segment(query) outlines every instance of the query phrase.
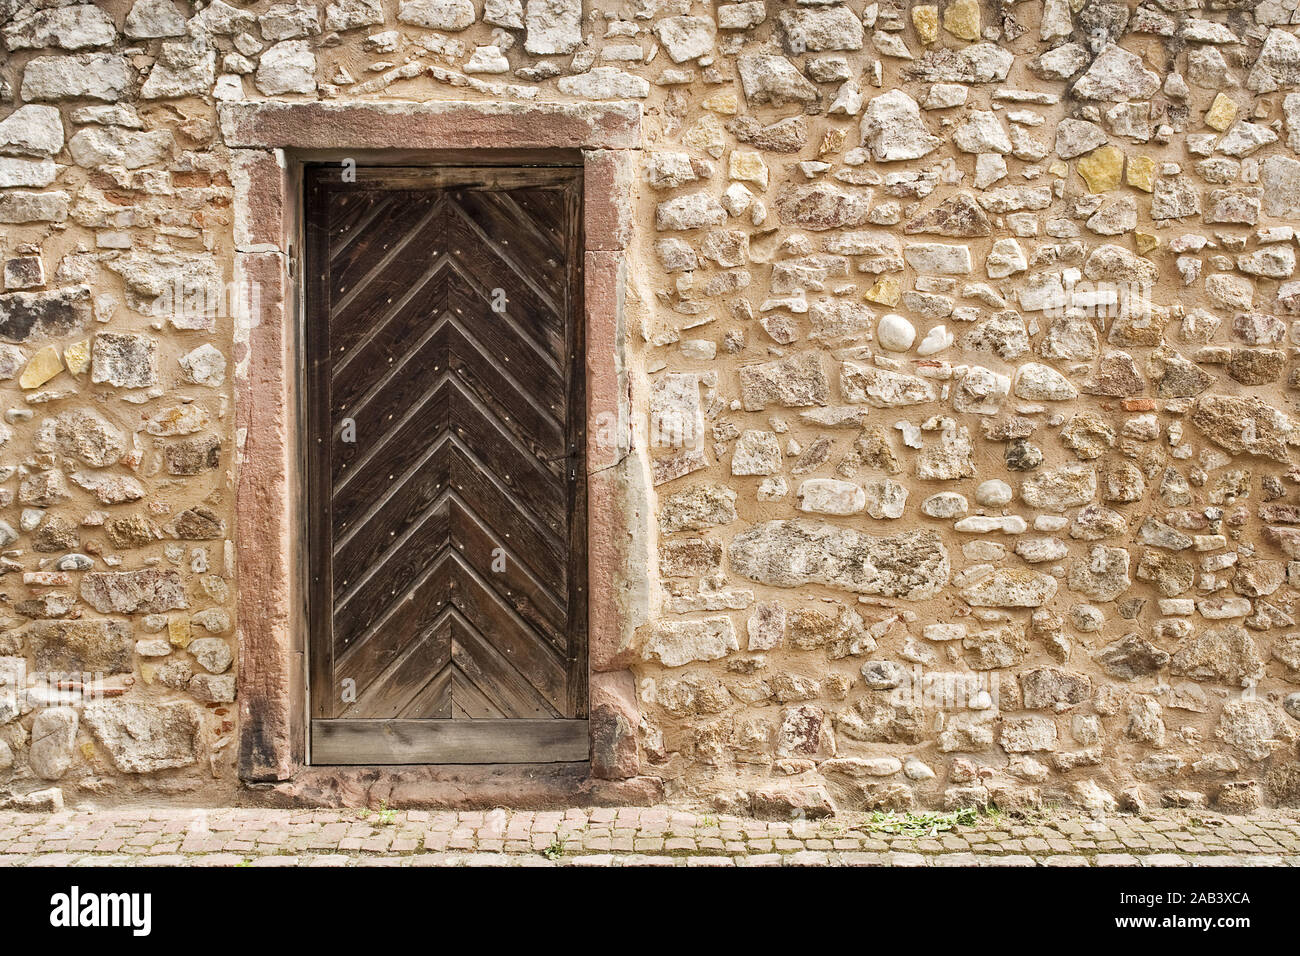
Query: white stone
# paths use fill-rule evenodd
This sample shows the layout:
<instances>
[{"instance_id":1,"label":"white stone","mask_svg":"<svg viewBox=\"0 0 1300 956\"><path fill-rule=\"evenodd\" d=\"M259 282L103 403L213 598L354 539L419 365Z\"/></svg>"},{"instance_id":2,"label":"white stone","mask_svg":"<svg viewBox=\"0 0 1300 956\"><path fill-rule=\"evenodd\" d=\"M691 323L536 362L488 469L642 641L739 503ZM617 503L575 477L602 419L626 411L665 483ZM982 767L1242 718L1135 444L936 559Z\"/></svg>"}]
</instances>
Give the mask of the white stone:
<instances>
[{"instance_id":1,"label":"white stone","mask_svg":"<svg viewBox=\"0 0 1300 956\"><path fill-rule=\"evenodd\" d=\"M141 99L161 99L206 94L214 82L216 69L216 54L201 38L191 41L163 43L159 54L140 93Z\"/></svg>"},{"instance_id":2,"label":"white stone","mask_svg":"<svg viewBox=\"0 0 1300 956\"><path fill-rule=\"evenodd\" d=\"M24 69L21 90L22 98L27 101L91 98L115 103L123 97L134 75L123 56L110 53L87 53L61 56L40 56L28 61Z\"/></svg>"},{"instance_id":3,"label":"white stone","mask_svg":"<svg viewBox=\"0 0 1300 956\"><path fill-rule=\"evenodd\" d=\"M918 355L927 356L939 353L950 347L954 341L954 335L943 325L938 325L929 330L923 338L917 349Z\"/></svg>"},{"instance_id":4,"label":"white stone","mask_svg":"<svg viewBox=\"0 0 1300 956\"><path fill-rule=\"evenodd\" d=\"M56 107L30 104L19 108L0 121L0 153L5 154L36 157L51 157L62 149L64 142L64 132L60 112Z\"/></svg>"},{"instance_id":5,"label":"white stone","mask_svg":"<svg viewBox=\"0 0 1300 956\"><path fill-rule=\"evenodd\" d=\"M878 408L910 406L932 402L938 397L937 389L932 383L922 378L878 368L847 360L842 362L840 378L841 390L846 401L857 404L866 403Z\"/></svg>"},{"instance_id":6,"label":"white stone","mask_svg":"<svg viewBox=\"0 0 1300 956\"><path fill-rule=\"evenodd\" d=\"M918 103L901 90L896 89L872 99L865 109L861 123L861 145L870 148L877 162L892 162L922 158L937 149L942 141L931 133L922 120Z\"/></svg>"},{"instance_id":7,"label":"white stone","mask_svg":"<svg viewBox=\"0 0 1300 956\"><path fill-rule=\"evenodd\" d=\"M75 758L76 735L79 722L77 711L69 705L42 709L33 721L29 754L29 762L35 774L47 780L55 780L61 778L71 766Z\"/></svg>"},{"instance_id":8,"label":"white stone","mask_svg":"<svg viewBox=\"0 0 1300 956\"><path fill-rule=\"evenodd\" d=\"M1069 552L1068 546L1058 538L1052 537L1028 538L1020 540L1015 547L1015 553L1028 563L1042 563L1052 561L1060 561L1067 557Z\"/></svg>"},{"instance_id":9,"label":"white stone","mask_svg":"<svg viewBox=\"0 0 1300 956\"><path fill-rule=\"evenodd\" d=\"M657 21L653 30L674 63L682 63L712 54L716 31L712 18L697 16L674 16Z\"/></svg>"},{"instance_id":10,"label":"white stone","mask_svg":"<svg viewBox=\"0 0 1300 956\"><path fill-rule=\"evenodd\" d=\"M918 243L904 245L904 257L910 267L921 273L942 275L969 274L972 270L970 250L968 246L936 243Z\"/></svg>"},{"instance_id":11,"label":"white stone","mask_svg":"<svg viewBox=\"0 0 1300 956\"><path fill-rule=\"evenodd\" d=\"M1012 144L1005 129L995 113L990 111L976 110L969 115L965 123L956 129L953 134L953 142L961 151L969 153L991 153L1006 154L1012 152Z\"/></svg>"},{"instance_id":12,"label":"white stone","mask_svg":"<svg viewBox=\"0 0 1300 956\"><path fill-rule=\"evenodd\" d=\"M966 103L970 88L959 84L936 83L931 86L923 106L925 110L946 109L962 105Z\"/></svg>"},{"instance_id":13,"label":"white stone","mask_svg":"<svg viewBox=\"0 0 1300 956\"><path fill-rule=\"evenodd\" d=\"M927 765L917 758L912 757L907 759L904 765L903 772L907 778L916 782L922 782L930 780L935 777L935 772Z\"/></svg>"},{"instance_id":14,"label":"white stone","mask_svg":"<svg viewBox=\"0 0 1300 956\"><path fill-rule=\"evenodd\" d=\"M1079 393L1077 389L1063 374L1048 366L1037 363L1026 363L1017 370L1014 388L1016 397L1032 401L1062 401L1076 399Z\"/></svg>"},{"instance_id":15,"label":"white stone","mask_svg":"<svg viewBox=\"0 0 1300 956\"><path fill-rule=\"evenodd\" d=\"M848 515L863 511L867 503L867 494L862 487L852 482L825 478L812 478L802 482L797 491L800 502L800 508L803 512L836 515Z\"/></svg>"},{"instance_id":16,"label":"white stone","mask_svg":"<svg viewBox=\"0 0 1300 956\"><path fill-rule=\"evenodd\" d=\"M1160 78L1156 73L1145 68L1140 57L1114 43L1104 49L1074 85L1073 95L1081 99L1092 100L1125 101L1144 100L1152 97L1160 87Z\"/></svg>"},{"instance_id":17,"label":"white stone","mask_svg":"<svg viewBox=\"0 0 1300 956\"><path fill-rule=\"evenodd\" d=\"M977 189L984 189L1008 175L1008 167L1003 156L996 153L985 153L977 156L976 163L976 174L974 182Z\"/></svg>"},{"instance_id":18,"label":"white stone","mask_svg":"<svg viewBox=\"0 0 1300 956\"><path fill-rule=\"evenodd\" d=\"M677 667L697 661L717 660L738 649L739 645L731 619L725 615L700 620L662 621L654 625L642 651L645 660L657 660L667 667Z\"/></svg>"},{"instance_id":19,"label":"white stone","mask_svg":"<svg viewBox=\"0 0 1300 956\"><path fill-rule=\"evenodd\" d=\"M922 513L930 517L945 519L965 515L968 510L968 500L962 495L955 492L940 492L929 497L922 502L921 507Z\"/></svg>"},{"instance_id":20,"label":"white stone","mask_svg":"<svg viewBox=\"0 0 1300 956\"><path fill-rule=\"evenodd\" d=\"M726 220L728 214L717 199L705 192L698 192L673 198L657 205L655 219L656 229L662 231L690 230L720 224Z\"/></svg>"},{"instance_id":21,"label":"white stone","mask_svg":"<svg viewBox=\"0 0 1300 956\"><path fill-rule=\"evenodd\" d=\"M1246 82L1247 88L1258 93L1269 93L1285 87L1294 87L1300 84L1300 38L1285 30L1271 28Z\"/></svg>"},{"instance_id":22,"label":"white stone","mask_svg":"<svg viewBox=\"0 0 1300 956\"><path fill-rule=\"evenodd\" d=\"M975 494L975 499L979 504L991 507L1001 507L1010 503L1013 497L1013 490L1009 484L999 479L988 479L978 485Z\"/></svg>"},{"instance_id":23,"label":"white stone","mask_svg":"<svg viewBox=\"0 0 1300 956\"><path fill-rule=\"evenodd\" d=\"M469 0L402 0L398 7L397 20L401 22L431 29L456 32L463 30L472 25L475 19L474 4Z\"/></svg>"},{"instance_id":24,"label":"white stone","mask_svg":"<svg viewBox=\"0 0 1300 956\"><path fill-rule=\"evenodd\" d=\"M89 168L110 165L134 169L170 160L173 152L172 134L164 130L149 132L138 132L115 127L93 127L80 130L69 140L68 147L77 165Z\"/></svg>"},{"instance_id":25,"label":"white stone","mask_svg":"<svg viewBox=\"0 0 1300 956\"><path fill-rule=\"evenodd\" d=\"M782 453L777 436L771 432L760 430L746 430L738 439L732 456L731 469L733 475L773 475L781 469Z\"/></svg>"},{"instance_id":26,"label":"white stone","mask_svg":"<svg viewBox=\"0 0 1300 956\"><path fill-rule=\"evenodd\" d=\"M923 628L923 635L926 640L944 642L964 639L967 633L966 625L959 623L939 623L927 625Z\"/></svg>"},{"instance_id":27,"label":"white stone","mask_svg":"<svg viewBox=\"0 0 1300 956\"><path fill-rule=\"evenodd\" d=\"M129 37L139 39L177 37L185 35L186 21L171 0L136 0L126 18L123 27L123 33Z\"/></svg>"},{"instance_id":28,"label":"white stone","mask_svg":"<svg viewBox=\"0 0 1300 956\"><path fill-rule=\"evenodd\" d=\"M316 89L316 58L309 43L304 40L291 40L277 43L262 53L254 78L254 84L261 93L270 96L292 93L313 93Z\"/></svg>"},{"instance_id":29,"label":"white stone","mask_svg":"<svg viewBox=\"0 0 1300 956\"><path fill-rule=\"evenodd\" d=\"M509 72L509 61L497 46L489 45L477 47L463 68L466 73L502 74Z\"/></svg>"},{"instance_id":30,"label":"white stone","mask_svg":"<svg viewBox=\"0 0 1300 956\"><path fill-rule=\"evenodd\" d=\"M613 67L596 67L587 72L576 76L561 77L558 83L560 90L567 94L593 100L636 98L644 98L649 95L649 82L643 78Z\"/></svg>"},{"instance_id":31,"label":"white stone","mask_svg":"<svg viewBox=\"0 0 1300 956\"><path fill-rule=\"evenodd\" d=\"M752 106L764 104L780 106L788 102L810 102L818 98L817 90L785 56L772 54L746 54L737 58L737 67L746 101Z\"/></svg>"},{"instance_id":32,"label":"white stone","mask_svg":"<svg viewBox=\"0 0 1300 956\"><path fill-rule=\"evenodd\" d=\"M902 517L909 491L903 484L888 478L875 478L865 483L866 503L866 511L871 518L892 520Z\"/></svg>"},{"instance_id":33,"label":"white stone","mask_svg":"<svg viewBox=\"0 0 1300 956\"><path fill-rule=\"evenodd\" d=\"M57 166L50 160L0 157L0 187L42 187L53 183L57 173Z\"/></svg>"},{"instance_id":34,"label":"white stone","mask_svg":"<svg viewBox=\"0 0 1300 956\"><path fill-rule=\"evenodd\" d=\"M880 346L888 351L899 352L904 352L911 348L916 336L916 331L912 323L902 316L892 313L888 313L881 317L876 330L877 340Z\"/></svg>"},{"instance_id":35,"label":"white stone","mask_svg":"<svg viewBox=\"0 0 1300 956\"><path fill-rule=\"evenodd\" d=\"M961 597L974 607L1038 607L1050 602L1058 590L1058 582L1049 575L1019 569L997 568L961 590Z\"/></svg>"},{"instance_id":36,"label":"white stone","mask_svg":"<svg viewBox=\"0 0 1300 956\"><path fill-rule=\"evenodd\" d=\"M990 278L999 279L1028 269L1027 257L1015 238L1004 238L995 241L986 259L986 272Z\"/></svg>"},{"instance_id":37,"label":"white stone","mask_svg":"<svg viewBox=\"0 0 1300 956\"><path fill-rule=\"evenodd\" d=\"M582 0L527 0L525 16L526 33L525 49L528 53L538 55L560 55L574 53L582 43L581 27L582 9Z\"/></svg>"},{"instance_id":38,"label":"white stone","mask_svg":"<svg viewBox=\"0 0 1300 956\"><path fill-rule=\"evenodd\" d=\"M39 9L46 4L17 4L18 12L3 30L5 44L8 50L57 48L75 50L112 44L116 37L113 18L93 4L51 5L44 9Z\"/></svg>"},{"instance_id":39,"label":"white stone","mask_svg":"<svg viewBox=\"0 0 1300 956\"><path fill-rule=\"evenodd\" d=\"M998 532L1010 534L1023 534L1029 527L1023 518L1016 515L1010 516L970 516L957 521L954 525L955 530L965 533L983 533Z\"/></svg>"},{"instance_id":40,"label":"white stone","mask_svg":"<svg viewBox=\"0 0 1300 956\"><path fill-rule=\"evenodd\" d=\"M951 391L953 409L959 412L986 415L996 414L1010 391L1011 378L981 366L962 366L954 371L954 386Z\"/></svg>"}]
</instances>

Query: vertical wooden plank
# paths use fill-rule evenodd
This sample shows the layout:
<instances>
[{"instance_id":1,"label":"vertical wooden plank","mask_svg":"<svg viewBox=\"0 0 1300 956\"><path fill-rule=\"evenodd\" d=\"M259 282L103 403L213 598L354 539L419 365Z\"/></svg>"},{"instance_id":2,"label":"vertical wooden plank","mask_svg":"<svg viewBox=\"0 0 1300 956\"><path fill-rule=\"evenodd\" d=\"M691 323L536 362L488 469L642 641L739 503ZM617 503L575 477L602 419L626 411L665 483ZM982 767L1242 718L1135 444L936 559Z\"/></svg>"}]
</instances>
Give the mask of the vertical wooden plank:
<instances>
[{"instance_id":1,"label":"vertical wooden plank","mask_svg":"<svg viewBox=\"0 0 1300 956\"><path fill-rule=\"evenodd\" d=\"M306 388L306 501L308 546L307 589L307 613L311 717L326 718L335 716L339 697L334 688L331 549L332 536L329 481L331 453L329 414L329 221L327 171L319 167L308 167L304 177L305 234L306 244L303 260L305 372Z\"/></svg>"},{"instance_id":2,"label":"vertical wooden plank","mask_svg":"<svg viewBox=\"0 0 1300 956\"><path fill-rule=\"evenodd\" d=\"M585 718L588 714L587 594L589 586L587 568L586 429L591 426L586 420L585 312L583 271L584 247L582 204L583 188L582 170L578 169L566 192L568 276L567 312L568 374L569 531L570 551L568 608L570 643L569 716Z\"/></svg>"}]
</instances>

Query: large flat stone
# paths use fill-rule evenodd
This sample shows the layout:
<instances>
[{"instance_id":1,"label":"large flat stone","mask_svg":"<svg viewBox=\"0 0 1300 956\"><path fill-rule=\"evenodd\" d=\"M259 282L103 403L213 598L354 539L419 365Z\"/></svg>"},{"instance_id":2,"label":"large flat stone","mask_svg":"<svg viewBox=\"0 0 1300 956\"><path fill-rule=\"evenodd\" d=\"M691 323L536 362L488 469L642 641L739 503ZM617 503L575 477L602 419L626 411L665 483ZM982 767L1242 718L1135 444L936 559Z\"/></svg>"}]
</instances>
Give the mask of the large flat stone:
<instances>
[{"instance_id":1,"label":"large flat stone","mask_svg":"<svg viewBox=\"0 0 1300 956\"><path fill-rule=\"evenodd\" d=\"M81 579L80 597L101 613L155 613L188 607L183 584L178 572L153 569L133 571L88 573Z\"/></svg>"},{"instance_id":2,"label":"large flat stone","mask_svg":"<svg viewBox=\"0 0 1300 956\"><path fill-rule=\"evenodd\" d=\"M754 526L735 536L728 549L732 570L752 580L777 587L798 587L812 583L859 593L917 600L935 596L947 582L949 570L948 553L933 531L910 531L885 537L870 536L852 529L810 520L776 520Z\"/></svg>"},{"instance_id":3,"label":"large flat stone","mask_svg":"<svg viewBox=\"0 0 1300 956\"><path fill-rule=\"evenodd\" d=\"M123 55L108 53L88 53L62 56L39 56L29 61L23 72L21 94L24 101L44 101L77 98L89 98L112 102L120 101L124 95L133 73Z\"/></svg>"},{"instance_id":4,"label":"large flat stone","mask_svg":"<svg viewBox=\"0 0 1300 956\"><path fill-rule=\"evenodd\" d=\"M26 633L28 650L38 671L62 673L97 672L108 674L132 673L134 659L132 627L126 622L115 620L37 620L28 625Z\"/></svg>"},{"instance_id":5,"label":"large flat stone","mask_svg":"<svg viewBox=\"0 0 1300 956\"><path fill-rule=\"evenodd\" d=\"M90 702L84 709L83 718L100 744L108 753L118 770L127 773L149 773L193 764L197 759L197 743L200 727L200 710L195 704L188 702L165 704L120 699Z\"/></svg>"}]
</instances>

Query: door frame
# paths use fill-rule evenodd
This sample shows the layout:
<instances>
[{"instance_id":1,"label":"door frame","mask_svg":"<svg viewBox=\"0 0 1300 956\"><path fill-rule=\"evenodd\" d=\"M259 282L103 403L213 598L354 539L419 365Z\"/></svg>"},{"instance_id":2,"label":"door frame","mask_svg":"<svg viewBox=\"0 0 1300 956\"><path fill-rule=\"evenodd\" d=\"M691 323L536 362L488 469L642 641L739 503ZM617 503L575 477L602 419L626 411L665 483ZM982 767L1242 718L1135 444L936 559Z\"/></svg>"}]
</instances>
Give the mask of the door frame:
<instances>
[{"instance_id":1,"label":"door frame","mask_svg":"<svg viewBox=\"0 0 1300 956\"><path fill-rule=\"evenodd\" d=\"M591 781L637 779L639 710L630 664L634 629L644 621L650 565L645 503L650 493L644 457L634 446L624 311L640 145L640 105L635 103L359 102L251 102L220 106L221 133L231 154L234 194L235 284L251 290L252 307L235 318L234 360L237 472L238 755L239 778L299 796L373 787L400 770L413 798L442 792L438 766L358 768L309 766L308 727L304 480L302 234L302 166L308 162L353 160L360 165L513 165L562 161L583 166L583 317L586 342L588 577L588 663L591 749L589 762L554 778L560 791L591 786ZM478 789L484 801L517 790L519 779L489 770ZM486 765L497 770L536 765Z\"/></svg>"}]
</instances>

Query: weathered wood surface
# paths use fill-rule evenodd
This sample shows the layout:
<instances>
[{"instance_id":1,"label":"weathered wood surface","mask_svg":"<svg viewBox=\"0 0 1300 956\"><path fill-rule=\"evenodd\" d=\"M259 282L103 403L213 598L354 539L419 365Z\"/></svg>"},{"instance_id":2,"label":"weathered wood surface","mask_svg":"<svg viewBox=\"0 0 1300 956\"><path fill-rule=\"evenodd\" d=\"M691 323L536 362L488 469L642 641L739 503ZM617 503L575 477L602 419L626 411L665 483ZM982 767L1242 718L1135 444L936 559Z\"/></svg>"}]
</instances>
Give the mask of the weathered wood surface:
<instances>
[{"instance_id":1,"label":"weathered wood surface","mask_svg":"<svg viewBox=\"0 0 1300 956\"><path fill-rule=\"evenodd\" d=\"M501 760L584 759L559 730L562 747L528 725L586 716L584 421L580 295L580 173L574 169L358 169L355 182L344 182L336 165L307 170L307 325L311 662L314 762L362 762L370 739L373 762L462 762L476 739ZM391 719L404 721L509 721L501 739L483 730L457 737L413 731L394 739Z\"/></svg>"}]
</instances>

